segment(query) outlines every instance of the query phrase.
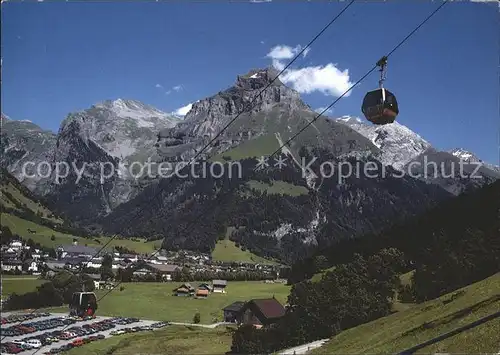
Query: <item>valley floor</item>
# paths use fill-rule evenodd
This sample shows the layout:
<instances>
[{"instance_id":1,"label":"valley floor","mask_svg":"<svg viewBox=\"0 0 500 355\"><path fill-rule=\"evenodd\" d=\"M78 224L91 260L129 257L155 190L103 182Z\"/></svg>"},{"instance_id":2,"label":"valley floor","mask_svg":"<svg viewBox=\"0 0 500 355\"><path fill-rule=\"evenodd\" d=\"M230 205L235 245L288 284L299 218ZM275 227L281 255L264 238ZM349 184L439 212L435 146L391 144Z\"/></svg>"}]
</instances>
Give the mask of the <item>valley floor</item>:
<instances>
[{"instance_id":1,"label":"valley floor","mask_svg":"<svg viewBox=\"0 0 500 355\"><path fill-rule=\"evenodd\" d=\"M283 304L285 304L291 287L283 284L269 284L257 281L229 281L226 294L214 293L210 294L207 299L197 299L190 297L180 297L172 295L172 290L182 284L174 282L160 283L153 282L135 283L123 283L107 295L99 302L97 314L104 316L117 316L134 317L153 320L191 323L196 312L200 313L201 323L211 324L222 320L223 314L222 309L236 301L246 301L256 298L270 298L274 296ZM31 281L31 290L27 285L23 286L24 292L33 290L41 280L25 280L23 281L10 281L7 291L17 290L18 293L22 293L16 283ZM67 306L48 309L51 312L68 312ZM97 290L96 295L98 300L109 290ZM190 282L194 286L202 282ZM121 292L121 285L124 289Z\"/></svg>"},{"instance_id":2,"label":"valley floor","mask_svg":"<svg viewBox=\"0 0 500 355\"><path fill-rule=\"evenodd\" d=\"M405 309L388 316L343 332L319 348L310 351L309 354L339 354L396 353L500 310L500 272L486 279L431 301L415 305L411 304ZM122 292L117 288L102 300L99 305L98 314L109 316L126 316L157 320L191 323L196 312L201 313L201 323L208 324L222 320L222 308L237 300L248 300L254 298L265 298L274 296L284 304L291 288L282 284L268 284L261 282L229 282L226 294L211 294L208 299L196 299L172 296L171 291L181 283L124 283ZM84 346L70 351L69 355L88 354L116 354L124 355L140 353L187 354L222 354L230 350L232 327L220 326L214 329L176 325L150 333L125 334ZM500 319L496 319L421 350L417 353L453 352L460 353L496 353L500 348ZM12 289L18 283L40 281L27 278L9 281L8 288ZM66 307L50 309L55 312L68 312ZM97 291L98 298L106 291Z\"/></svg>"}]
</instances>

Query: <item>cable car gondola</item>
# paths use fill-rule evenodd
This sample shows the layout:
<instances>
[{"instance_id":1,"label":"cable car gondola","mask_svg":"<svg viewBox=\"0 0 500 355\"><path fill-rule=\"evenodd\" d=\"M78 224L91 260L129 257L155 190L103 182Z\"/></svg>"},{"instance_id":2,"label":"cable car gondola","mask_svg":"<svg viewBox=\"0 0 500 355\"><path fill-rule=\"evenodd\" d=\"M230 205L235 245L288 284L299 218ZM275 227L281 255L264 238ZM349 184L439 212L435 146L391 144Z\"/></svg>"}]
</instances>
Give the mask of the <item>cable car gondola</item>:
<instances>
[{"instance_id":1,"label":"cable car gondola","mask_svg":"<svg viewBox=\"0 0 500 355\"><path fill-rule=\"evenodd\" d=\"M381 77L379 81L379 89L368 92L363 99L362 107L362 111L367 120L377 125L383 125L393 123L399 113L398 103L394 94L382 86L385 79L386 68L387 64L387 58L385 55L376 64L380 67Z\"/></svg>"},{"instance_id":2,"label":"cable car gondola","mask_svg":"<svg viewBox=\"0 0 500 355\"><path fill-rule=\"evenodd\" d=\"M97 309L97 301L95 293L91 292L76 292L73 293L71 302L69 306L70 310L70 315L84 318L87 317L94 317L95 313Z\"/></svg>"}]
</instances>

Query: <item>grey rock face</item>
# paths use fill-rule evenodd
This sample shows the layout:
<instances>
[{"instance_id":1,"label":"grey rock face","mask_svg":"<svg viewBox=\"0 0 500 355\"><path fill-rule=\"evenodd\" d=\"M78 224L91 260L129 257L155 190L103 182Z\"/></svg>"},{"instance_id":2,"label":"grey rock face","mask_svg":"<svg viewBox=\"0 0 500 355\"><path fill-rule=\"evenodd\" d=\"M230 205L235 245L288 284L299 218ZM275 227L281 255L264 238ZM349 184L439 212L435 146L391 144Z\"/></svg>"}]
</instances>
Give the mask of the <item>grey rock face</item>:
<instances>
[{"instance_id":1,"label":"grey rock face","mask_svg":"<svg viewBox=\"0 0 500 355\"><path fill-rule=\"evenodd\" d=\"M479 161L464 160L450 153L437 150L433 148L429 148L406 165L403 170L411 176L427 182L439 185L451 193L455 195L492 183L500 178L500 172L490 168Z\"/></svg>"},{"instance_id":2,"label":"grey rock face","mask_svg":"<svg viewBox=\"0 0 500 355\"><path fill-rule=\"evenodd\" d=\"M85 164L84 174L77 183L78 176L74 172L60 184L53 184L48 196L49 200L57 201L58 207L67 212L73 208L69 206L77 196L81 202L91 206L87 218L83 218L81 212L70 213L71 218L79 220L86 219L94 220L101 215L111 212L117 206L133 197L141 188L140 181L147 179L146 172L140 173L140 167L149 161L154 162L159 160L154 146L158 130L175 125L178 121L177 118L137 101L119 99L114 101L104 101L84 111L68 115L61 125L54 154L54 162L66 162L81 167Z\"/></svg>"},{"instance_id":3,"label":"grey rock face","mask_svg":"<svg viewBox=\"0 0 500 355\"><path fill-rule=\"evenodd\" d=\"M396 169L400 169L431 146L428 142L405 126L396 122L382 126L378 126L367 123L358 118L349 116L344 116L337 121L347 125L368 139L381 150L376 158L386 165L391 165Z\"/></svg>"},{"instance_id":4,"label":"grey rock face","mask_svg":"<svg viewBox=\"0 0 500 355\"><path fill-rule=\"evenodd\" d=\"M2 117L2 164L30 189L47 198L58 212L63 212L69 217L76 220L94 220L103 214L108 213L117 206L133 197L142 188L145 172L141 176L139 167L148 161L155 162L158 158L155 146L158 130L174 126L180 119L137 101L119 99L112 101L105 101L81 112L69 114L61 124L58 134L46 131L29 122L15 121ZM21 167L27 160L38 164L42 161L49 162L52 173L48 178L35 177L30 179L22 174ZM74 208L75 201L86 205L88 209ZM56 175L56 166L60 166L59 176L69 173L59 180Z\"/></svg>"},{"instance_id":5,"label":"grey rock face","mask_svg":"<svg viewBox=\"0 0 500 355\"><path fill-rule=\"evenodd\" d=\"M463 161L470 162L477 162L481 163L484 167L494 171L500 173L500 166L485 162L480 159L473 153L464 149L460 148L456 148L449 151L447 152L449 153Z\"/></svg>"},{"instance_id":6,"label":"grey rock face","mask_svg":"<svg viewBox=\"0 0 500 355\"><path fill-rule=\"evenodd\" d=\"M40 162L49 161L56 142L56 135L52 132L44 130L29 121L12 120L2 113L1 122L1 139L0 147L1 151L0 164L4 167L20 181L31 190L42 195L45 188L46 179L36 173L36 166L40 166Z\"/></svg>"},{"instance_id":7,"label":"grey rock face","mask_svg":"<svg viewBox=\"0 0 500 355\"><path fill-rule=\"evenodd\" d=\"M273 81L277 74L273 68L266 69L255 69L244 75L240 75L233 86L211 97L195 102L183 121L174 127L166 129L160 132L157 145L159 155L169 162L189 161L219 133L226 127L227 128L204 152L200 157L205 158L223 153L233 148L241 146L243 142L248 142L245 149L259 151L263 155L269 155L312 120L317 117L317 113L301 100L299 93L283 84L279 79ZM346 154L372 154L378 151L377 147L351 128L328 119L322 116L283 149L296 159L301 148L317 146L333 150L339 155ZM264 138L269 144L268 150L262 147L253 150L249 146L261 144L256 138Z\"/></svg>"},{"instance_id":8,"label":"grey rock face","mask_svg":"<svg viewBox=\"0 0 500 355\"><path fill-rule=\"evenodd\" d=\"M460 148L454 149L448 152L439 151L432 147L430 143L403 125L396 122L381 126L371 125L358 118L347 116L338 119L338 121L349 126L367 138L381 150L375 157L385 165L391 165L396 169L424 181L438 185L455 195L491 183L500 177L500 169L496 166L482 162L479 158L472 153Z\"/></svg>"}]
</instances>

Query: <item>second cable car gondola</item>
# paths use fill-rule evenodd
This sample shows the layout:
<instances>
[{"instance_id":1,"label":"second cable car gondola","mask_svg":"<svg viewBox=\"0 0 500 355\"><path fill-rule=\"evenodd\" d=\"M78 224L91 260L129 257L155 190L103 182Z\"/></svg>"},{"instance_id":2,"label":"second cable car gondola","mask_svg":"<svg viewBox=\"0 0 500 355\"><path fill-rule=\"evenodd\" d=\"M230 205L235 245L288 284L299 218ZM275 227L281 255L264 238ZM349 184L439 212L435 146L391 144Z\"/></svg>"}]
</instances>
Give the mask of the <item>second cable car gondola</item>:
<instances>
[{"instance_id":1,"label":"second cable car gondola","mask_svg":"<svg viewBox=\"0 0 500 355\"><path fill-rule=\"evenodd\" d=\"M376 125L383 125L393 123L399 113L399 107L395 95L391 92L383 87L383 83L385 79L386 68L387 64L387 57L383 56L376 64L380 67L381 77L379 81L379 89L368 92L363 99L362 107L362 111L366 119Z\"/></svg>"},{"instance_id":2,"label":"second cable car gondola","mask_svg":"<svg viewBox=\"0 0 500 355\"><path fill-rule=\"evenodd\" d=\"M90 317L94 317L97 309L97 301L95 293L91 292L77 292L73 293L71 302L69 306L70 310L70 315L83 318Z\"/></svg>"}]
</instances>

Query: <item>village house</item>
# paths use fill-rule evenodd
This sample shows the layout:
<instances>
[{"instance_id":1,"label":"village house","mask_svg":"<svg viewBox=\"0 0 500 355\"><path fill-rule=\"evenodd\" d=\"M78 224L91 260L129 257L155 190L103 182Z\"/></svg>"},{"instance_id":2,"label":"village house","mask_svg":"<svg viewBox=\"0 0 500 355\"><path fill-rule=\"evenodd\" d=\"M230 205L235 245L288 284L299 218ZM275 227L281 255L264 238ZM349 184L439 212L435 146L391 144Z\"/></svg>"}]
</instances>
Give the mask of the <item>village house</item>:
<instances>
[{"instance_id":1,"label":"village house","mask_svg":"<svg viewBox=\"0 0 500 355\"><path fill-rule=\"evenodd\" d=\"M241 317L239 317L241 309L245 304L245 302L239 301L237 301L223 308L223 318L224 322L237 323L241 323Z\"/></svg>"},{"instance_id":2,"label":"village house","mask_svg":"<svg viewBox=\"0 0 500 355\"><path fill-rule=\"evenodd\" d=\"M172 280L172 276L176 271L180 270L180 267L176 265L160 264L148 264L149 267L155 272L161 274L163 280L170 281Z\"/></svg>"},{"instance_id":3,"label":"village house","mask_svg":"<svg viewBox=\"0 0 500 355\"><path fill-rule=\"evenodd\" d=\"M207 290L209 293L212 292L213 292L213 288L210 284L206 283L203 283L199 285L198 288L199 289Z\"/></svg>"},{"instance_id":4,"label":"village house","mask_svg":"<svg viewBox=\"0 0 500 355\"><path fill-rule=\"evenodd\" d=\"M152 264L167 264L169 260L168 259L166 256L162 256L158 255L159 256L155 256L150 262Z\"/></svg>"},{"instance_id":5,"label":"village house","mask_svg":"<svg viewBox=\"0 0 500 355\"><path fill-rule=\"evenodd\" d=\"M24 261L25 262L23 263L28 265L27 271L33 273L37 273L38 271L38 263L36 260L30 259L28 259Z\"/></svg>"},{"instance_id":6,"label":"village house","mask_svg":"<svg viewBox=\"0 0 500 355\"><path fill-rule=\"evenodd\" d=\"M129 262L137 262L139 260L139 256L136 254L124 254L120 256L122 257L124 261Z\"/></svg>"},{"instance_id":7,"label":"village house","mask_svg":"<svg viewBox=\"0 0 500 355\"><path fill-rule=\"evenodd\" d=\"M77 245L68 245L64 246L60 246L55 250L60 259L69 258L79 258L90 259L97 254L97 250L94 248L85 246Z\"/></svg>"},{"instance_id":8,"label":"village house","mask_svg":"<svg viewBox=\"0 0 500 355\"><path fill-rule=\"evenodd\" d=\"M94 284L95 290L107 290L112 289L115 285L115 283L111 281L105 281L101 280L101 275L99 274L86 274L93 280Z\"/></svg>"},{"instance_id":9,"label":"village house","mask_svg":"<svg viewBox=\"0 0 500 355\"><path fill-rule=\"evenodd\" d=\"M213 291L215 293L226 293L227 280L214 280L212 281Z\"/></svg>"},{"instance_id":10,"label":"village house","mask_svg":"<svg viewBox=\"0 0 500 355\"><path fill-rule=\"evenodd\" d=\"M24 244L20 241L12 241L9 245L10 249L14 250L12 251L17 251L21 249L22 249L23 245Z\"/></svg>"},{"instance_id":11,"label":"village house","mask_svg":"<svg viewBox=\"0 0 500 355\"><path fill-rule=\"evenodd\" d=\"M209 291L204 289L197 289L195 295L196 298L200 298L203 299L208 297L209 293Z\"/></svg>"},{"instance_id":12,"label":"village house","mask_svg":"<svg viewBox=\"0 0 500 355\"><path fill-rule=\"evenodd\" d=\"M45 263L48 268L48 269L52 270L59 269L63 269L66 263L62 260L50 260Z\"/></svg>"},{"instance_id":13,"label":"village house","mask_svg":"<svg viewBox=\"0 0 500 355\"><path fill-rule=\"evenodd\" d=\"M40 251L36 249L34 253L31 254L32 259L38 261L40 260L42 255L41 255Z\"/></svg>"},{"instance_id":14,"label":"village house","mask_svg":"<svg viewBox=\"0 0 500 355\"><path fill-rule=\"evenodd\" d=\"M268 299L254 299L244 304L239 311L236 316L237 323L253 325L258 328L265 327L275 323L285 315L285 309L283 305L273 297Z\"/></svg>"},{"instance_id":15,"label":"village house","mask_svg":"<svg viewBox=\"0 0 500 355\"><path fill-rule=\"evenodd\" d=\"M22 271L22 266L23 264L21 260L17 260L12 259L8 260L2 260L1 263L1 270L4 271L16 271L14 270Z\"/></svg>"},{"instance_id":16,"label":"village house","mask_svg":"<svg viewBox=\"0 0 500 355\"><path fill-rule=\"evenodd\" d=\"M151 274L151 270L150 270L146 268L142 268L133 272L133 275L136 276L143 276Z\"/></svg>"},{"instance_id":17,"label":"village house","mask_svg":"<svg viewBox=\"0 0 500 355\"><path fill-rule=\"evenodd\" d=\"M64 262L64 268L71 270L79 270L82 265L85 266L87 262L87 259L79 257L75 258L67 258L60 260Z\"/></svg>"},{"instance_id":18,"label":"village house","mask_svg":"<svg viewBox=\"0 0 500 355\"><path fill-rule=\"evenodd\" d=\"M187 297L192 296L195 292L195 290L190 283L185 283L180 286L176 288L173 290L173 294L176 296L180 296Z\"/></svg>"}]
</instances>

